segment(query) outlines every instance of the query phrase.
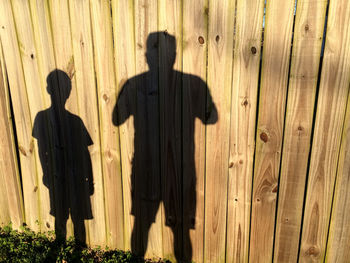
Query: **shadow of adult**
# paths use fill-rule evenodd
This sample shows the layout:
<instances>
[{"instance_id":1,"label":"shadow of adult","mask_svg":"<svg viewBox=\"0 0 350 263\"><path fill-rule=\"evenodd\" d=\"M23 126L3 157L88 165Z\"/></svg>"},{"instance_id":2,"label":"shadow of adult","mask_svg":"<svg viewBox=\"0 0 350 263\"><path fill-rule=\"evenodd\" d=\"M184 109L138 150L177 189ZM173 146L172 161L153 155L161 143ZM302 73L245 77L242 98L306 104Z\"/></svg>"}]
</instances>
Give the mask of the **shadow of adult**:
<instances>
[{"instance_id":1,"label":"shadow of adult","mask_svg":"<svg viewBox=\"0 0 350 263\"><path fill-rule=\"evenodd\" d=\"M88 146L94 144L88 132L81 119L64 108L71 91L71 81L68 75L63 71L56 69L47 76L47 91L50 95L51 99L51 107L38 113L35 118L32 136L37 139L39 151L39 155L43 173L43 184L49 189L50 203L50 214L55 217L55 230L57 238L65 239L67 231L66 228L68 218L70 213L74 228L74 236L82 245L86 245L86 233L84 220L93 218L91 207L90 196L94 193L92 166Z\"/></svg>"},{"instance_id":2,"label":"shadow of adult","mask_svg":"<svg viewBox=\"0 0 350 263\"><path fill-rule=\"evenodd\" d=\"M195 145L194 139L195 129L195 119L199 118L203 124L214 124L218 118L217 111L205 82L196 76L177 71L173 69L176 57L176 38L166 32L155 32L148 35L146 57L149 70L126 81L119 94L112 118L114 125L121 125L131 116L133 116L134 128L134 154L132 162L131 188L132 204L131 213L135 218L131 239L132 252L144 256L147 247L149 230L155 218L161 202L163 202L165 213L165 224L171 228L174 235L174 251L177 262L190 262L192 258L192 250L189 233L191 229L195 229L196 194Z\"/></svg>"}]
</instances>

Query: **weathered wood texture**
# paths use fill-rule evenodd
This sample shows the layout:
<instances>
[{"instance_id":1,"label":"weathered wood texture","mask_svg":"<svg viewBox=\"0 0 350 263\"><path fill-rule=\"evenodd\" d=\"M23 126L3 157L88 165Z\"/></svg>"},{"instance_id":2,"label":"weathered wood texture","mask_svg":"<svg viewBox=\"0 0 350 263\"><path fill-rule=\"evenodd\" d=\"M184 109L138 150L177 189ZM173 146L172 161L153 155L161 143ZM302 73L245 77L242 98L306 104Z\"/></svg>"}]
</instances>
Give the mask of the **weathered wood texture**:
<instances>
[{"instance_id":1,"label":"weathered wood texture","mask_svg":"<svg viewBox=\"0 0 350 263\"><path fill-rule=\"evenodd\" d=\"M217 262L317 262L347 262L349 257L350 215L349 151L350 107L350 4L348 0L267 0L83 0L79 1L3 0L0 4L0 94L0 221L2 225L11 222L16 229L24 222L35 231L55 230L50 189L44 181L43 154L33 130L38 113L53 108L46 77L56 69L64 71L70 79L71 88L64 111L80 119L88 135L86 166L90 165L93 176L89 200L92 215L83 221L84 228L76 229L72 212L65 226L69 235L85 234L87 243L144 253L146 257L166 257L172 261ZM56 140L69 141L69 134L59 131L50 151L64 152L69 146ZM70 157L64 156L66 165L79 156ZM42 126L52 129L49 121Z\"/></svg>"},{"instance_id":2,"label":"weathered wood texture","mask_svg":"<svg viewBox=\"0 0 350 263\"><path fill-rule=\"evenodd\" d=\"M185 73L189 73L197 76L206 82L207 76L207 52L208 40L208 30L207 26L208 12L208 0L192 1L184 1L183 3L183 11L182 46L183 62L182 69ZM192 259L196 262L203 262L204 252L205 198L205 148L206 144L205 139L205 127L198 118L193 124L183 121L183 128L194 132L194 142L196 181L196 206L195 229L190 229L190 240L192 247ZM184 145L189 143L189 135L184 133L183 140ZM191 182L186 181L186 178L183 178L183 188L190 187ZM188 255L189 251L188 245L184 244L184 253ZM183 89L187 88L190 84L183 81ZM205 114L205 110L203 107L202 114ZM186 159L186 152L182 158ZM186 204L183 206L185 211ZM189 222L184 223L189 225ZM200 41L203 38L203 42Z\"/></svg>"},{"instance_id":3,"label":"weathered wood texture","mask_svg":"<svg viewBox=\"0 0 350 263\"><path fill-rule=\"evenodd\" d=\"M333 197L334 187L339 159L339 154L347 100L349 90L350 74L350 62L349 58L350 46L350 4L348 1L339 0L335 1L330 1L327 25L326 39L317 106L315 125L309 171L305 208L301 240L300 257L299 255L300 262L308 262L313 261L322 262L325 256L328 233L328 229ZM342 258L343 263L349 260L347 258Z\"/></svg>"},{"instance_id":4,"label":"weathered wood texture","mask_svg":"<svg viewBox=\"0 0 350 263\"><path fill-rule=\"evenodd\" d=\"M248 257L250 220L251 198L253 171L253 165L255 145L255 135L256 115L259 75L262 30L264 1L244 1L237 1L236 11L237 11L235 26L236 31L235 34L233 64L232 79L231 113L230 136L230 142L229 168L227 221L226 262L248 262Z\"/></svg>"},{"instance_id":5,"label":"weathered wood texture","mask_svg":"<svg viewBox=\"0 0 350 263\"><path fill-rule=\"evenodd\" d=\"M204 262L225 262L225 253L227 203L228 167L229 151L231 96L232 76L233 38L235 1L230 0L218 1L209 1L208 36L208 51L207 84L213 100L218 112L218 121L213 125L206 126L206 175L205 198L205 217L204 250Z\"/></svg>"},{"instance_id":6,"label":"weathered wood texture","mask_svg":"<svg viewBox=\"0 0 350 263\"><path fill-rule=\"evenodd\" d=\"M23 201L22 196L20 183L19 170L16 154L14 138L15 134L14 133L12 120L13 118L10 107L10 99L8 89L8 84L2 47L0 43L0 126L2 127L0 135L0 192L1 196L0 207L0 225L3 226L12 221L13 228L19 228L24 221Z\"/></svg>"},{"instance_id":7,"label":"weathered wood texture","mask_svg":"<svg viewBox=\"0 0 350 263\"><path fill-rule=\"evenodd\" d=\"M288 80L288 71L290 54L295 0L282 1L267 1L264 35L260 89L260 93L256 137L256 146L252 200L251 228L250 251L250 260L253 262L268 262L272 261L273 255L273 244L276 208L276 203L278 192L278 183L281 153L283 137L283 128L286 96Z\"/></svg>"},{"instance_id":8,"label":"weathered wood texture","mask_svg":"<svg viewBox=\"0 0 350 263\"><path fill-rule=\"evenodd\" d=\"M301 224L303 208L304 194L307 173L308 159L311 143L311 139L314 109L322 43L327 3L326 1L297 1L294 31L293 48L291 58L291 66L289 78L288 98L286 111L285 126L280 175L278 208L276 221L275 248L274 260L277 262L296 262L298 257L299 231Z\"/></svg>"}]
</instances>

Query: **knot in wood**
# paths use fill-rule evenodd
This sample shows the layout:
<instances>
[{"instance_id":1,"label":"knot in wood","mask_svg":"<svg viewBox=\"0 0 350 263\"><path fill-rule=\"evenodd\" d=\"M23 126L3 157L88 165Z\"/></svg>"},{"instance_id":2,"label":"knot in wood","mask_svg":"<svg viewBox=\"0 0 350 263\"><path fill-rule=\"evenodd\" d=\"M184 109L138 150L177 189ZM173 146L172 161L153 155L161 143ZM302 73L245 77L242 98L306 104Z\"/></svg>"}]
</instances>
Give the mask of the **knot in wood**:
<instances>
[{"instance_id":1,"label":"knot in wood","mask_svg":"<svg viewBox=\"0 0 350 263\"><path fill-rule=\"evenodd\" d=\"M264 132L263 131L260 135L260 138L265 144L268 140L268 135Z\"/></svg>"},{"instance_id":2,"label":"knot in wood","mask_svg":"<svg viewBox=\"0 0 350 263\"><path fill-rule=\"evenodd\" d=\"M272 190L272 193L276 193L278 189L278 188L277 184Z\"/></svg>"},{"instance_id":3,"label":"knot in wood","mask_svg":"<svg viewBox=\"0 0 350 263\"><path fill-rule=\"evenodd\" d=\"M204 38L201 36L198 37L198 41L200 44L204 44Z\"/></svg>"},{"instance_id":4,"label":"knot in wood","mask_svg":"<svg viewBox=\"0 0 350 263\"><path fill-rule=\"evenodd\" d=\"M249 103L247 99L246 99L242 102L242 106L246 107Z\"/></svg>"},{"instance_id":5,"label":"knot in wood","mask_svg":"<svg viewBox=\"0 0 350 263\"><path fill-rule=\"evenodd\" d=\"M106 94L104 94L103 97L104 101L107 102L109 101L109 96Z\"/></svg>"},{"instance_id":6,"label":"knot in wood","mask_svg":"<svg viewBox=\"0 0 350 263\"><path fill-rule=\"evenodd\" d=\"M217 43L218 41L219 43L220 37L218 34L215 39Z\"/></svg>"},{"instance_id":7,"label":"knot in wood","mask_svg":"<svg viewBox=\"0 0 350 263\"><path fill-rule=\"evenodd\" d=\"M252 54L256 54L257 52L257 51L256 47L252 46L254 47L251 47L251 52Z\"/></svg>"},{"instance_id":8,"label":"knot in wood","mask_svg":"<svg viewBox=\"0 0 350 263\"><path fill-rule=\"evenodd\" d=\"M316 247L315 246L311 246L306 252L306 254L310 256L314 256L316 257L320 254L320 250Z\"/></svg>"},{"instance_id":9,"label":"knot in wood","mask_svg":"<svg viewBox=\"0 0 350 263\"><path fill-rule=\"evenodd\" d=\"M19 146L19 152L20 152L25 156L27 156L27 153L25 149L21 146Z\"/></svg>"},{"instance_id":10,"label":"knot in wood","mask_svg":"<svg viewBox=\"0 0 350 263\"><path fill-rule=\"evenodd\" d=\"M229 168L232 168L234 166L234 162L230 162L229 164Z\"/></svg>"}]
</instances>

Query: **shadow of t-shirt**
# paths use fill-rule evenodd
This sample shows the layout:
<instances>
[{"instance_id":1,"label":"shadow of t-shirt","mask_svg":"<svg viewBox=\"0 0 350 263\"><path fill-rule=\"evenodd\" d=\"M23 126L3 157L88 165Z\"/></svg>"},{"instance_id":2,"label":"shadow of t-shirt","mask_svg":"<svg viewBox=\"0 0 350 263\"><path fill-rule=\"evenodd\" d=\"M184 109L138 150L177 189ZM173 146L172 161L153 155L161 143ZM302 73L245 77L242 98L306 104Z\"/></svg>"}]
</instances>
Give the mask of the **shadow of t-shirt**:
<instances>
[{"instance_id":1,"label":"shadow of t-shirt","mask_svg":"<svg viewBox=\"0 0 350 263\"><path fill-rule=\"evenodd\" d=\"M214 124L218 118L216 109L207 86L199 77L173 70L171 74L172 78L176 84L158 88L158 85L153 85L155 77L151 71L141 74L130 79L125 83L118 97L116 106L113 113L113 123L118 126L125 122L129 117L133 115L134 129L134 154L132 162L132 174L131 178L133 205L131 213L135 216L135 198L146 200L162 200L166 211L166 218L175 221L180 219L183 211L192 222L195 218L196 200L195 142L194 137L195 119L199 118L203 124ZM164 96L164 102L162 105L160 96ZM186 205L182 207L182 197ZM156 213L152 213L152 223Z\"/></svg>"},{"instance_id":2,"label":"shadow of t-shirt","mask_svg":"<svg viewBox=\"0 0 350 263\"><path fill-rule=\"evenodd\" d=\"M43 174L43 184L49 189L50 201L50 215L67 220L70 211L72 217L83 219L93 219L91 208L90 197L93 193L93 181L91 161L88 146L93 144L92 140L80 117L73 114L64 109L59 111L52 107L38 113L35 119L33 131L33 137L37 139L38 143L40 161L42 166Z\"/></svg>"}]
</instances>

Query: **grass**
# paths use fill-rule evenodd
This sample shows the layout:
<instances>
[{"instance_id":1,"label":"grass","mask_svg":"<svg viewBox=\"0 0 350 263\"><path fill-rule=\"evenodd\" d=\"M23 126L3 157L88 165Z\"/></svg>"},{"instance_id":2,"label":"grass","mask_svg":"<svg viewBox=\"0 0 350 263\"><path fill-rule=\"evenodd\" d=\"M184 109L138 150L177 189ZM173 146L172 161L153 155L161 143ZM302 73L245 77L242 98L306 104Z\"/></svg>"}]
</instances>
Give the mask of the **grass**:
<instances>
[{"instance_id":1,"label":"grass","mask_svg":"<svg viewBox=\"0 0 350 263\"><path fill-rule=\"evenodd\" d=\"M97 262L110 263L114 262L127 263L131 262L134 263L154 262L162 263L170 262L166 260L145 260L129 252L118 250L111 250L107 249L84 247L73 239L75 238L70 238L67 240L59 240L55 239L54 232L42 233L36 233L24 226L19 231L12 229L11 225L0 227L0 262L26 263L43 262L60 262L64 263L71 262Z\"/></svg>"}]
</instances>

